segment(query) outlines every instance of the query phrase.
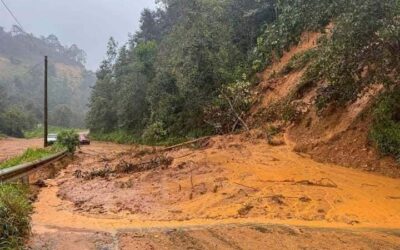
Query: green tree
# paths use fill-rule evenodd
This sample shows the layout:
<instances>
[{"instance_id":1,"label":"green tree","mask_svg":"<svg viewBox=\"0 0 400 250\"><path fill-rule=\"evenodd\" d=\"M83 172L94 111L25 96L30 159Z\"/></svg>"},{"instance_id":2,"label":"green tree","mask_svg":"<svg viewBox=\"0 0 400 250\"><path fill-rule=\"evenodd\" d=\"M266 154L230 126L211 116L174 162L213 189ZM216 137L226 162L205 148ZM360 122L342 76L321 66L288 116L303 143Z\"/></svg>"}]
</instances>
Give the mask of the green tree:
<instances>
[{"instance_id":1,"label":"green tree","mask_svg":"<svg viewBox=\"0 0 400 250\"><path fill-rule=\"evenodd\" d=\"M115 80L113 75L114 71L114 65L117 55L117 44L113 38L111 37L108 43L106 59L102 63L99 70L96 75L97 75L97 81L95 86L94 86L89 104L90 110L87 116L87 126L94 131L108 132L116 128L117 119L116 110L113 102L116 90L115 85Z\"/></svg>"}]
</instances>

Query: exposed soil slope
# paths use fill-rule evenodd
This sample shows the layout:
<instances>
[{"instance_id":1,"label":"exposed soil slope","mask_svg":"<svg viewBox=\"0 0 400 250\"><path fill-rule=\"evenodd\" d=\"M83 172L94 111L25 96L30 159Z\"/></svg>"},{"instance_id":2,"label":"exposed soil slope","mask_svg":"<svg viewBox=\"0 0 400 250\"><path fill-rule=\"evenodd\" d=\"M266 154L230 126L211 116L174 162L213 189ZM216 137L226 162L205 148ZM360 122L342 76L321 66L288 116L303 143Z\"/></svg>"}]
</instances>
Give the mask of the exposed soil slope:
<instances>
[{"instance_id":1,"label":"exposed soil slope","mask_svg":"<svg viewBox=\"0 0 400 250\"><path fill-rule=\"evenodd\" d=\"M318 86L308 89L301 99L293 101L293 105L300 115L296 122L285 127L285 133L286 143L298 151L310 154L315 159L322 162L333 163L379 173L395 178L400 177L400 165L391 157L382 157L369 141L368 135L372 120L370 111L378 95L385 89L382 84L377 83L366 87L358 96L357 100L343 107L337 107L332 105L322 113L317 112L315 102ZM260 113L267 110L279 101L287 100L289 96L299 83L306 69L304 68L284 75L278 74L290 61L295 55L318 46L317 40L322 35L318 33L304 33L298 46L293 47L277 62L268 68L260 75L261 81L257 88L259 102L255 104L251 111L250 123L265 126L269 124L257 120ZM330 24L326 29L328 33L334 25Z\"/></svg>"}]
</instances>

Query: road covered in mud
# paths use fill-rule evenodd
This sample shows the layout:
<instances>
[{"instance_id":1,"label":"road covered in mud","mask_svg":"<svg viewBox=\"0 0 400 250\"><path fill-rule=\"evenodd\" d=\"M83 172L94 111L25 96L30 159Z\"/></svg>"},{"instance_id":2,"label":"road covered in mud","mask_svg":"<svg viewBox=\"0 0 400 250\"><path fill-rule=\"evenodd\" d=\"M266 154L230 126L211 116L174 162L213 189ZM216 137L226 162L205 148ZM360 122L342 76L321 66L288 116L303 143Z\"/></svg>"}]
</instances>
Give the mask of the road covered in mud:
<instances>
[{"instance_id":1,"label":"road covered in mud","mask_svg":"<svg viewBox=\"0 0 400 250\"><path fill-rule=\"evenodd\" d=\"M192 145L164 152L150 147L128 146L94 142L91 146L83 147L69 164L53 179L46 180L34 204L33 225L33 235L29 243L32 249L260 249L293 249L300 248L333 249L400 249L400 184L399 180L332 165L317 163L305 155L294 153L286 146L272 146L255 134L215 137Z\"/></svg>"},{"instance_id":2,"label":"road covered in mud","mask_svg":"<svg viewBox=\"0 0 400 250\"><path fill-rule=\"evenodd\" d=\"M27 139L5 138L0 138L0 162L2 162L8 159L21 154L27 149L30 148L39 148L43 147L43 139Z\"/></svg>"}]
</instances>

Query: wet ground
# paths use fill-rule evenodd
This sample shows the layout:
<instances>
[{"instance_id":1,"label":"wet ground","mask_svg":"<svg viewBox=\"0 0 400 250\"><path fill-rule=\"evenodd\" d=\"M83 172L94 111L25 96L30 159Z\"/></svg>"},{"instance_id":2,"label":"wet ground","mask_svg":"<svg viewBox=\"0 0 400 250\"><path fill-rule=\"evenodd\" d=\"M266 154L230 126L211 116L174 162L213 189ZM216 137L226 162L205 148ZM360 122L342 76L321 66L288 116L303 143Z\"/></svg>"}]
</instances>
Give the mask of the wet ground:
<instances>
[{"instance_id":1,"label":"wet ground","mask_svg":"<svg viewBox=\"0 0 400 250\"><path fill-rule=\"evenodd\" d=\"M25 139L7 138L3 138L5 139L0 139L0 162L2 162L17 155L22 154L26 149L31 148L38 148L43 147L43 139Z\"/></svg>"},{"instance_id":2,"label":"wet ground","mask_svg":"<svg viewBox=\"0 0 400 250\"><path fill-rule=\"evenodd\" d=\"M75 158L56 178L45 181L47 187L42 188L37 199L33 216L33 234L29 246L34 249L341 249L400 249L400 181L337 166L317 163L305 155L295 153L285 146L270 146L265 141L248 136L231 136L227 137L217 137L189 148L182 148L162 153L152 148L134 147L103 143L94 143L77 153Z\"/></svg>"}]
</instances>

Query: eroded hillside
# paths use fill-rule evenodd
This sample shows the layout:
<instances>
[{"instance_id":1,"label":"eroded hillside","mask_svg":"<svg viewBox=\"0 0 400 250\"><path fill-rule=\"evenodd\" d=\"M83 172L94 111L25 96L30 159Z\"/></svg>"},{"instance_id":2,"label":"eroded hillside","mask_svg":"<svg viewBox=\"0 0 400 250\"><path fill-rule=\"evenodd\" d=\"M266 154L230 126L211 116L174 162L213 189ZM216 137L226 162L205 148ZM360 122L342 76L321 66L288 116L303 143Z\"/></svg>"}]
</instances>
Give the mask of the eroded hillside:
<instances>
[{"instance_id":1,"label":"eroded hillside","mask_svg":"<svg viewBox=\"0 0 400 250\"><path fill-rule=\"evenodd\" d=\"M312 55L321 50L319 40L325 36L329 38L335 25L332 23L325 28L324 33L315 33L305 32L301 37L299 44L293 47L280 58L259 75L261 82L256 88L257 100L250 112L249 123L256 127L262 127L265 131L277 130L272 136L279 134L285 138L285 142L298 152L308 153L315 159L322 162L334 163L350 167L360 168L367 171L375 172L394 177L400 177L400 165L394 158L383 155L377 148L370 136L374 118L373 112L381 95L391 91L387 86L378 82L366 85L359 92L354 100L348 101L344 104L332 103L320 110L317 105L321 94L321 90L327 86L323 79L307 87L307 74L314 59Z\"/></svg>"}]
</instances>

